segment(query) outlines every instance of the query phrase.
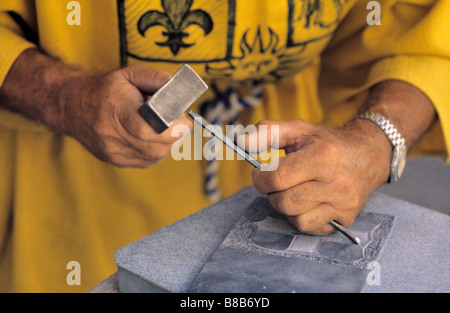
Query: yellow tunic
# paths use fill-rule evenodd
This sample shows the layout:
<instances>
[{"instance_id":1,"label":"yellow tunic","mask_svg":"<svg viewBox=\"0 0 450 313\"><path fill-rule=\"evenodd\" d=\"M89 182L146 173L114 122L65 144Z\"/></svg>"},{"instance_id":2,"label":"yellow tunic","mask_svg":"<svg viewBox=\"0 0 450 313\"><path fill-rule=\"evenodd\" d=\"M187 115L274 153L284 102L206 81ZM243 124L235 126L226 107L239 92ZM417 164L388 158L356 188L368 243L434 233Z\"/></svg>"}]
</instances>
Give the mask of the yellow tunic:
<instances>
[{"instance_id":1,"label":"yellow tunic","mask_svg":"<svg viewBox=\"0 0 450 313\"><path fill-rule=\"evenodd\" d=\"M353 116L368 87L385 79L401 79L418 86L433 101L441 120L416 149L414 153L429 153L447 156L450 139L450 112L448 87L450 82L450 23L450 1L414 0L381 0L381 25L369 25L367 16L374 10L366 8L368 1L344 0L196 0L192 1L84 0L74 1L62 0L0 1L0 85L18 55L25 49L38 45L43 50L69 64L91 71L102 72L137 63L174 72L184 63L190 64L208 83L215 82L222 87L233 81L265 79L262 102L257 108L241 112L239 122L245 125L264 119L303 119L337 126ZM0 292L79 292L86 291L115 271L114 258L115 250L210 204L203 193L203 161L176 161L169 156L161 163L146 169L119 169L99 161L74 140L51 132L42 125L5 110L0 110ZM225 197L251 184L251 166L243 161L219 161L219 183ZM66 279L70 271L66 266L71 260L81 264L81 286L68 286ZM209 90L193 107L213 97ZM238 90L243 97L248 91L245 85Z\"/></svg>"}]
</instances>

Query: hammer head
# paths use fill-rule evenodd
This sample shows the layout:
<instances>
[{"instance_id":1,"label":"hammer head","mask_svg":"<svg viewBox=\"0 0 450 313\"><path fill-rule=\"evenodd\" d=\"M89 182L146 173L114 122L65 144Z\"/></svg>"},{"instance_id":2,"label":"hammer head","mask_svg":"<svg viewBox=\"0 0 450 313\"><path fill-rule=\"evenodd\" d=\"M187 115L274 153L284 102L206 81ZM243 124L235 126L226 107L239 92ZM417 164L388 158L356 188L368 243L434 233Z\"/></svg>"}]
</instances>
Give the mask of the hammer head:
<instances>
[{"instance_id":1,"label":"hammer head","mask_svg":"<svg viewBox=\"0 0 450 313\"><path fill-rule=\"evenodd\" d=\"M185 64L175 73L169 81L165 84L142 105L138 110L139 113L154 130L156 132L160 134L170 127L172 123L180 117L182 113L186 111L208 88L206 84L195 72L191 67Z\"/></svg>"}]
</instances>

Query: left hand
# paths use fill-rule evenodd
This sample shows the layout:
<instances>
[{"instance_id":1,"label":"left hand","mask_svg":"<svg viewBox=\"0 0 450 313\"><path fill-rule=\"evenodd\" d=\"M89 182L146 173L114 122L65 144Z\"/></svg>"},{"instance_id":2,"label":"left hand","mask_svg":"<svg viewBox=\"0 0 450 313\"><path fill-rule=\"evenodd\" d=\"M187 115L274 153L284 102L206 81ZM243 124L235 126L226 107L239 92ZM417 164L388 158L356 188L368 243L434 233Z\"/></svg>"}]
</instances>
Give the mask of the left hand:
<instances>
[{"instance_id":1,"label":"left hand","mask_svg":"<svg viewBox=\"0 0 450 313\"><path fill-rule=\"evenodd\" d=\"M274 171L255 169L252 174L254 185L259 192L268 194L268 198L273 207L281 213L285 215L290 222L301 231L310 234L326 234L336 231L328 222L335 220L346 227L352 224L364 205L370 193L388 179L392 148L388 139L382 131L372 122L364 120L355 120L338 130L297 120L291 121L264 121L257 124L266 126L279 125L279 136L277 144L280 149L285 149L287 155L279 159L278 167ZM255 132L246 135L240 143L249 148L251 140L258 140L259 133ZM267 141L268 146L273 146L274 142ZM267 139L275 136L264 134Z\"/></svg>"}]
</instances>

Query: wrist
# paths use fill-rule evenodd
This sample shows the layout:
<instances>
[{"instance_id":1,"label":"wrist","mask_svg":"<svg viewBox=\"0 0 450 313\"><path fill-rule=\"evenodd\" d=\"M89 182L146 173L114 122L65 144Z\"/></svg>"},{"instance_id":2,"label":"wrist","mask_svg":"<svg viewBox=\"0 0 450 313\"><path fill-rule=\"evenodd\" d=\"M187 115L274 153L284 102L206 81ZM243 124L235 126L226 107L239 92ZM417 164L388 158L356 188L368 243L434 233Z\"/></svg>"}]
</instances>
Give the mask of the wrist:
<instances>
[{"instance_id":1,"label":"wrist","mask_svg":"<svg viewBox=\"0 0 450 313\"><path fill-rule=\"evenodd\" d=\"M363 119L354 119L343 126L340 130L345 133L347 137L351 139L354 147L355 155L360 161L360 166L365 169L369 179L371 189L374 190L388 181L390 173L390 168L392 156L392 144L384 132L376 124L371 121Z\"/></svg>"},{"instance_id":2,"label":"wrist","mask_svg":"<svg viewBox=\"0 0 450 313\"><path fill-rule=\"evenodd\" d=\"M77 123L81 118L82 114L82 110L87 108L83 106L83 101L86 102L85 99L90 90L96 86L96 75L82 71L70 71L65 73L64 78L57 84L55 93L57 101L57 108L52 112L48 112L44 118L46 125L62 133L70 136L74 136L77 130Z\"/></svg>"},{"instance_id":3,"label":"wrist","mask_svg":"<svg viewBox=\"0 0 450 313\"><path fill-rule=\"evenodd\" d=\"M364 119L369 120L378 126L385 134L389 140L393 148L392 159L390 167L390 174L388 182L394 182L398 180L401 176L403 172L405 166L407 154L406 141L397 129L386 117L379 113L367 111L363 113L356 117L356 119Z\"/></svg>"}]
</instances>

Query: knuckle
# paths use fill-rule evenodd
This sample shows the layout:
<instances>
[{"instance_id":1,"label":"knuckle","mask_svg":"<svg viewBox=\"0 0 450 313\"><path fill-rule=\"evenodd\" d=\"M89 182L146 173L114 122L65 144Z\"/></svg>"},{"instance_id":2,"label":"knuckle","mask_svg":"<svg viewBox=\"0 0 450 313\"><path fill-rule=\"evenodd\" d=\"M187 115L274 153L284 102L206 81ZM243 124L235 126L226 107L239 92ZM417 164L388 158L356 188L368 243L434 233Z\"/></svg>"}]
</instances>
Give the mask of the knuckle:
<instances>
[{"instance_id":1,"label":"knuckle","mask_svg":"<svg viewBox=\"0 0 450 313\"><path fill-rule=\"evenodd\" d=\"M107 143L109 135L108 129L103 126L103 125L104 124L99 121L94 121L91 125L90 127L94 135L95 136L96 136L98 144L103 147L107 146Z\"/></svg>"},{"instance_id":2,"label":"knuckle","mask_svg":"<svg viewBox=\"0 0 450 313\"><path fill-rule=\"evenodd\" d=\"M341 202L336 204L336 207L340 208L339 212L340 211L344 213L350 212L354 212L358 211L363 207L364 203L364 201L360 194L359 194L354 190L347 193L341 193L341 197L340 201Z\"/></svg>"},{"instance_id":3,"label":"knuckle","mask_svg":"<svg viewBox=\"0 0 450 313\"><path fill-rule=\"evenodd\" d=\"M338 219L339 223L345 227L347 227L351 225L354 221L363 207L364 206L364 202L359 196L355 195L356 196L352 196L346 197L345 203L340 206L335 206L339 209L337 209L338 213Z\"/></svg>"},{"instance_id":4,"label":"knuckle","mask_svg":"<svg viewBox=\"0 0 450 313\"><path fill-rule=\"evenodd\" d=\"M146 69L146 67L144 65L140 64L134 64L127 66L128 67L121 69L124 70L133 71L138 70L143 68Z\"/></svg>"},{"instance_id":5,"label":"knuckle","mask_svg":"<svg viewBox=\"0 0 450 313\"><path fill-rule=\"evenodd\" d=\"M142 124L134 130L135 134L134 135L138 140L142 140L145 141L150 140L153 138L152 134L153 134L152 130L150 130L148 126L144 124Z\"/></svg>"},{"instance_id":6,"label":"knuckle","mask_svg":"<svg viewBox=\"0 0 450 313\"><path fill-rule=\"evenodd\" d=\"M285 167L279 166L275 171L269 172L269 176L271 180L273 186L276 191L285 190L287 186L285 180L286 175L285 171Z\"/></svg>"},{"instance_id":7,"label":"knuckle","mask_svg":"<svg viewBox=\"0 0 450 313\"><path fill-rule=\"evenodd\" d=\"M328 141L322 141L320 148L321 154L327 158L328 159L335 159L338 154L339 153L338 148L334 142Z\"/></svg>"},{"instance_id":8,"label":"knuckle","mask_svg":"<svg viewBox=\"0 0 450 313\"><path fill-rule=\"evenodd\" d=\"M347 203L349 210L354 211L360 208L361 206L361 202L359 198L360 197L354 196L352 198L351 196L348 203Z\"/></svg>"},{"instance_id":9,"label":"knuckle","mask_svg":"<svg viewBox=\"0 0 450 313\"><path fill-rule=\"evenodd\" d=\"M117 153L110 153L106 155L105 154L104 161L113 165L119 168L145 168L152 164L152 162L140 159L138 159L125 155L124 155L119 152L115 152Z\"/></svg>"},{"instance_id":10,"label":"knuckle","mask_svg":"<svg viewBox=\"0 0 450 313\"><path fill-rule=\"evenodd\" d=\"M125 153L124 149L116 144L106 141L101 141L101 148L100 159L105 162L113 165L120 168L132 167L135 165L132 158L131 158Z\"/></svg>"},{"instance_id":11,"label":"knuckle","mask_svg":"<svg viewBox=\"0 0 450 313\"><path fill-rule=\"evenodd\" d=\"M117 91L118 91L116 82L119 78L118 73L113 72L109 75L104 77L100 80L97 89L98 87L98 92L101 96L101 101L105 103L110 103L114 102L115 98L114 96L117 95Z\"/></svg>"},{"instance_id":12,"label":"knuckle","mask_svg":"<svg viewBox=\"0 0 450 313\"><path fill-rule=\"evenodd\" d=\"M289 197L285 195L279 193L277 194L273 194L269 196L269 199L273 207L275 208L281 213L288 216L292 216L296 214L295 211L295 205L294 205Z\"/></svg>"},{"instance_id":13,"label":"knuckle","mask_svg":"<svg viewBox=\"0 0 450 313\"><path fill-rule=\"evenodd\" d=\"M270 126L272 125L272 121L268 120L263 120L259 121L256 125L257 127L262 126Z\"/></svg>"},{"instance_id":14,"label":"knuckle","mask_svg":"<svg viewBox=\"0 0 450 313\"><path fill-rule=\"evenodd\" d=\"M264 193L268 193L268 191L269 191L267 187L265 187L266 181L266 175L261 175L261 171L259 170L253 170L251 173L252 178L252 182L257 191L264 194Z\"/></svg>"},{"instance_id":15,"label":"knuckle","mask_svg":"<svg viewBox=\"0 0 450 313\"><path fill-rule=\"evenodd\" d=\"M104 159L106 162L118 167L121 168L127 167L128 165L124 157L121 155L117 153L106 153L104 157Z\"/></svg>"},{"instance_id":16,"label":"knuckle","mask_svg":"<svg viewBox=\"0 0 450 313\"><path fill-rule=\"evenodd\" d=\"M351 225L355 219L356 217L362 209L364 205L364 201L363 201L358 197L353 197L347 205L347 209L345 213L343 215L343 223L347 226Z\"/></svg>"},{"instance_id":17,"label":"knuckle","mask_svg":"<svg viewBox=\"0 0 450 313\"><path fill-rule=\"evenodd\" d=\"M167 156L170 151L170 146L169 148L163 147L155 147L157 148L152 148L150 152L149 153L149 159L153 161L159 161L163 159Z\"/></svg>"},{"instance_id":18,"label":"knuckle","mask_svg":"<svg viewBox=\"0 0 450 313\"><path fill-rule=\"evenodd\" d=\"M101 154L101 159L105 161L106 162L119 167L125 167L126 165L125 159L123 155L121 153L120 149L117 148L116 145L105 143L104 143L101 149L102 153Z\"/></svg>"},{"instance_id":19,"label":"knuckle","mask_svg":"<svg viewBox=\"0 0 450 313\"><path fill-rule=\"evenodd\" d=\"M258 191L263 192L261 193L277 192L285 190L293 186L290 186L288 181L287 175L290 175L287 169L278 165L278 169L267 171L256 170L252 171L252 177L253 183Z\"/></svg>"},{"instance_id":20,"label":"knuckle","mask_svg":"<svg viewBox=\"0 0 450 313\"><path fill-rule=\"evenodd\" d=\"M114 70L104 75L103 78L105 82L112 82L123 78L123 77L131 72L130 69L131 69L137 65L133 65L131 66L119 69Z\"/></svg>"},{"instance_id":21,"label":"knuckle","mask_svg":"<svg viewBox=\"0 0 450 313\"><path fill-rule=\"evenodd\" d=\"M312 221L304 216L300 215L295 219L295 225L299 231L307 233L312 231L314 229L313 225L314 225L313 221Z\"/></svg>"}]
</instances>

